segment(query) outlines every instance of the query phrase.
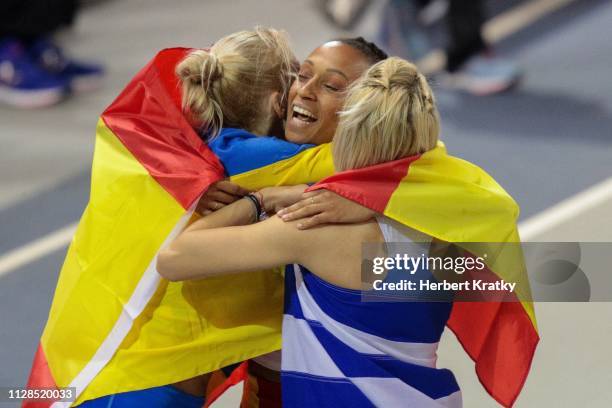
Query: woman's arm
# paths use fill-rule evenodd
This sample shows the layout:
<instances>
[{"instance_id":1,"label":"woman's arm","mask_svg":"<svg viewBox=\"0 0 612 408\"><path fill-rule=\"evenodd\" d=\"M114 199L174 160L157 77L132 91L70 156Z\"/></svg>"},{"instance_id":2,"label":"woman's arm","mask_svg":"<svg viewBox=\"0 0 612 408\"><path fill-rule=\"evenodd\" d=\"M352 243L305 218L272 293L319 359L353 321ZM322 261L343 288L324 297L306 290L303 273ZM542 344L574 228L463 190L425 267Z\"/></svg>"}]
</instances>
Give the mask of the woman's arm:
<instances>
[{"instance_id":1,"label":"woman's arm","mask_svg":"<svg viewBox=\"0 0 612 408\"><path fill-rule=\"evenodd\" d=\"M293 186L287 186L267 187L258 191L262 198L261 201L263 207L268 214L275 214L280 210L289 206L301 200L303 193L309 186L305 184Z\"/></svg>"},{"instance_id":2,"label":"woman's arm","mask_svg":"<svg viewBox=\"0 0 612 408\"><path fill-rule=\"evenodd\" d=\"M199 219L188 226L181 234L181 235L189 231L193 231L201 229L207 229L231 226L247 225L256 221L256 209L254 204L249 198L243 197L230 204Z\"/></svg>"},{"instance_id":3,"label":"woman's arm","mask_svg":"<svg viewBox=\"0 0 612 408\"><path fill-rule=\"evenodd\" d=\"M160 252L157 262L157 270L165 278L172 281L195 279L218 275L261 270L289 263L300 262L303 255L308 253L303 237L297 236L300 232L293 225L285 223L276 216L259 223L247 225L255 220L254 204L248 199L243 198L195 222L187 228L165 249Z\"/></svg>"}]
</instances>

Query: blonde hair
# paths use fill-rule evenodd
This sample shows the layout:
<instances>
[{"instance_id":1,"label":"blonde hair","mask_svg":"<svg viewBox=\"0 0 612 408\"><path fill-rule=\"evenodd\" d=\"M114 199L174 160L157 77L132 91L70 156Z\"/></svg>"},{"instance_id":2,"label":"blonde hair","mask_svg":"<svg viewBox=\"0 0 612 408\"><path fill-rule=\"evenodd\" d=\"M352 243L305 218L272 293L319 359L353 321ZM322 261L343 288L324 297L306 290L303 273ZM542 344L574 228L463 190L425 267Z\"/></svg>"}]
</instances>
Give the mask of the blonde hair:
<instances>
[{"instance_id":1,"label":"blonde hair","mask_svg":"<svg viewBox=\"0 0 612 408\"><path fill-rule=\"evenodd\" d=\"M344 109L340 114L340 118L336 134L333 141L333 154L336 170L340 171L368 166L422 153L435 147L439 136L439 116L432 91L425 78L412 63L396 57L391 57L372 66L349 90Z\"/></svg>"},{"instance_id":2,"label":"blonde hair","mask_svg":"<svg viewBox=\"0 0 612 408\"><path fill-rule=\"evenodd\" d=\"M183 109L193 118L201 122L203 132L210 138L215 137L224 125L242 128L258 134L266 134L273 122L273 115L267 104L271 93L277 91L281 94L281 105L285 104L289 88L296 69L296 59L290 47L286 33L275 29L257 27L253 30L237 32L223 37L212 46L209 51L199 50L191 52L177 67L176 72L182 84L183 91L182 98Z\"/></svg>"}]
</instances>

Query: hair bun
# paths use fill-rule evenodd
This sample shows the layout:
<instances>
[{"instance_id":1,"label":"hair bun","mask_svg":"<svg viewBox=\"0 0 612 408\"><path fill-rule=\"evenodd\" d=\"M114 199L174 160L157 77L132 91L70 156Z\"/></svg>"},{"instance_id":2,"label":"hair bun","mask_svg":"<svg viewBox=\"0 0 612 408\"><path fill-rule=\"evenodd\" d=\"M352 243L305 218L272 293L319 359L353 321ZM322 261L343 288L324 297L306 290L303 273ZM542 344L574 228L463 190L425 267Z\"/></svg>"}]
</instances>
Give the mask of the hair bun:
<instances>
[{"instance_id":1,"label":"hair bun","mask_svg":"<svg viewBox=\"0 0 612 408\"><path fill-rule=\"evenodd\" d=\"M177 74L183 82L188 81L195 84L210 86L211 83L219 79L223 76L223 68L221 63L215 54L205 50L197 50L192 52L181 62L177 68Z\"/></svg>"},{"instance_id":2,"label":"hair bun","mask_svg":"<svg viewBox=\"0 0 612 408\"><path fill-rule=\"evenodd\" d=\"M434 148L437 142L439 133L439 117L431 89L424 76L419 72L414 64L396 57L391 57L374 65L359 79L349 89L333 143L333 157L336 170L340 171L364 167L423 153Z\"/></svg>"},{"instance_id":3,"label":"hair bun","mask_svg":"<svg viewBox=\"0 0 612 408\"><path fill-rule=\"evenodd\" d=\"M296 60L284 32L270 28L256 27L255 29L236 32L219 39L209 50L192 50L177 66L176 71L182 90L182 109L192 123L196 126L206 142L217 136L224 125L241 128L257 134L267 134L275 119L275 114L268 105L260 103L275 92L281 93L283 103L291 83L291 75L294 70L292 63Z\"/></svg>"},{"instance_id":4,"label":"hair bun","mask_svg":"<svg viewBox=\"0 0 612 408\"><path fill-rule=\"evenodd\" d=\"M223 77L223 65L215 54L211 52L208 52L208 63L204 62L202 69L202 74L203 78L208 77L210 81L214 81L219 79ZM205 71L208 70L208 72Z\"/></svg>"},{"instance_id":5,"label":"hair bun","mask_svg":"<svg viewBox=\"0 0 612 408\"><path fill-rule=\"evenodd\" d=\"M397 57L391 57L376 64L370 69L365 77L361 81L361 86L386 90L390 90L394 88L409 88L421 86L421 82L424 78L415 65Z\"/></svg>"}]
</instances>

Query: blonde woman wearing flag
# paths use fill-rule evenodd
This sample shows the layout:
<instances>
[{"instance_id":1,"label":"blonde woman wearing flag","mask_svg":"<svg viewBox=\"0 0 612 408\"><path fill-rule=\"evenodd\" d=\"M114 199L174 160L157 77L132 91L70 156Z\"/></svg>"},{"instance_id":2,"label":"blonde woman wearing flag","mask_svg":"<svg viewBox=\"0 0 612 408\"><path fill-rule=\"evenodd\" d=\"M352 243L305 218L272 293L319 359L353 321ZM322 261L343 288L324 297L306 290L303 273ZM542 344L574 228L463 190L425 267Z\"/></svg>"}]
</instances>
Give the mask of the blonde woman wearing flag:
<instances>
[{"instance_id":1,"label":"blonde woman wearing flag","mask_svg":"<svg viewBox=\"0 0 612 408\"><path fill-rule=\"evenodd\" d=\"M254 137L273 134L282 128L288 91L295 74L297 62L284 32L275 29L258 27L253 30L236 32L219 39L209 50L196 50L189 53L177 66L176 73L182 84L182 98L183 106L192 124L197 128L209 143L218 137L225 140L228 131L233 134L237 133ZM170 386L163 386L125 393L114 394L86 402L81 406L88 407L116 407L137 406L176 407L201 407L204 403L202 381L195 379ZM279 140L279 145L274 143L274 148L292 155L304 148ZM231 185L233 194L244 195L247 191L235 185Z\"/></svg>"}]
</instances>

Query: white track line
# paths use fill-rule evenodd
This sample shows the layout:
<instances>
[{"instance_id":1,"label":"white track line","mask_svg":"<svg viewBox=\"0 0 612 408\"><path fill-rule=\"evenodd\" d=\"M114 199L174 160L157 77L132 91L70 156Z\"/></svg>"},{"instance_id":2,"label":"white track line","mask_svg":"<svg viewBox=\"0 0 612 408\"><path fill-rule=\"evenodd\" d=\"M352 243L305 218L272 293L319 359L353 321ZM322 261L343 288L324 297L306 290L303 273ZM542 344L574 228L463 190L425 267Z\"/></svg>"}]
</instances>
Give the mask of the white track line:
<instances>
[{"instance_id":1,"label":"white track line","mask_svg":"<svg viewBox=\"0 0 612 408\"><path fill-rule=\"evenodd\" d=\"M75 222L21 247L13 250L5 254L0 257L0 277L18 269L18 268L47 255L55 251L63 248L69 244L77 227L77 223Z\"/></svg>"},{"instance_id":2,"label":"white track line","mask_svg":"<svg viewBox=\"0 0 612 408\"><path fill-rule=\"evenodd\" d=\"M547 15L564 7L576 0L535 0L523 4L496 16L487 21L483 28L483 35L488 42L495 43L500 41L528 26Z\"/></svg>"},{"instance_id":3,"label":"white track line","mask_svg":"<svg viewBox=\"0 0 612 408\"><path fill-rule=\"evenodd\" d=\"M609 200L612 200L612 176L606 180L593 186L574 196L567 199L532 217L521 223L519 226L520 233L522 240L528 241L549 230Z\"/></svg>"},{"instance_id":4,"label":"white track line","mask_svg":"<svg viewBox=\"0 0 612 408\"><path fill-rule=\"evenodd\" d=\"M483 35L486 41L490 44L494 44L530 25L549 14L562 8L576 1L577 0L534 0L515 7L488 20L483 27ZM444 51L440 49L434 49L416 63L425 74L431 74L442 70L446 62L446 57Z\"/></svg>"}]
</instances>

